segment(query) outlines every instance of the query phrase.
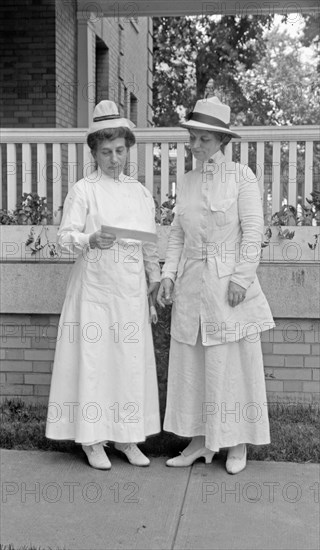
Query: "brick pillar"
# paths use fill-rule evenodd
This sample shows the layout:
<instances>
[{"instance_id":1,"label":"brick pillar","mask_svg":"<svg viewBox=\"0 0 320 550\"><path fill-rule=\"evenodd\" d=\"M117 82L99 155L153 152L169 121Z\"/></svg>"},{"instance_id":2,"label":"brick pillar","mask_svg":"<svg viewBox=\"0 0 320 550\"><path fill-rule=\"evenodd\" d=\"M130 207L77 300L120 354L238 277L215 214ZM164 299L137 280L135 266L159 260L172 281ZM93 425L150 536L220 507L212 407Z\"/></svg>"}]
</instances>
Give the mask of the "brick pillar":
<instances>
[{"instance_id":1,"label":"brick pillar","mask_svg":"<svg viewBox=\"0 0 320 550\"><path fill-rule=\"evenodd\" d=\"M56 41L55 45L56 59L56 127L77 127L77 121L77 29L76 0L69 0L66 2L63 0L56 0L56 30L55 37Z\"/></svg>"},{"instance_id":2,"label":"brick pillar","mask_svg":"<svg viewBox=\"0 0 320 550\"><path fill-rule=\"evenodd\" d=\"M89 126L95 104L96 93L95 72L95 35L92 22L85 16L81 13L78 13L78 53L77 57L78 71L78 89L77 112L77 126L86 128Z\"/></svg>"}]
</instances>

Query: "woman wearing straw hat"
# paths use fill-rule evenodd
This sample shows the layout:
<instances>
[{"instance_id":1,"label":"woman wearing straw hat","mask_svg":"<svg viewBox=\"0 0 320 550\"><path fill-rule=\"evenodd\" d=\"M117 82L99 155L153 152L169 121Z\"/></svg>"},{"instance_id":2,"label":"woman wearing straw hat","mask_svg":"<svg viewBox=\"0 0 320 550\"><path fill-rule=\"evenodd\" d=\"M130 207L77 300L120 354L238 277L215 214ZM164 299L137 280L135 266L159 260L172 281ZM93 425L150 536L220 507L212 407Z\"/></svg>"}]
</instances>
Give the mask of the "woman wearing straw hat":
<instances>
[{"instance_id":1,"label":"woman wearing straw hat","mask_svg":"<svg viewBox=\"0 0 320 550\"><path fill-rule=\"evenodd\" d=\"M93 121L87 136L87 141L97 165L97 170L74 185L66 197L61 225L58 234L58 241L62 248L78 255L69 280L60 320L50 394L46 434L48 438L73 440L81 444L91 466L100 469L109 469L111 464L103 447L107 441L114 441L116 449L123 452L131 463L138 466L148 466L149 460L135 444L160 431L157 379L151 330L149 319L148 294L154 296L159 289L160 273L155 239L154 202L148 190L136 180L123 174L129 148L134 144L133 123L120 116L114 102L105 100L99 103L94 110Z\"/></svg>"},{"instance_id":2,"label":"woman wearing straw hat","mask_svg":"<svg viewBox=\"0 0 320 550\"><path fill-rule=\"evenodd\" d=\"M185 175L178 183L176 213L171 229L158 300L162 307L173 301L167 399L164 429L192 439L181 455L167 461L167 466L178 467L191 465L197 458L204 457L206 462L211 462L214 454L222 448L228 448L226 470L234 475L246 467L246 443L267 445L270 441L260 335L261 331L270 329L274 324L268 304L257 279L256 272L260 257L260 248L263 232L263 217L260 194L255 176L248 167L226 160L223 149L232 137L240 137L229 129L230 108L220 102L217 97L197 101L193 111L182 126L189 130L191 151L197 162L196 168Z\"/></svg>"}]
</instances>

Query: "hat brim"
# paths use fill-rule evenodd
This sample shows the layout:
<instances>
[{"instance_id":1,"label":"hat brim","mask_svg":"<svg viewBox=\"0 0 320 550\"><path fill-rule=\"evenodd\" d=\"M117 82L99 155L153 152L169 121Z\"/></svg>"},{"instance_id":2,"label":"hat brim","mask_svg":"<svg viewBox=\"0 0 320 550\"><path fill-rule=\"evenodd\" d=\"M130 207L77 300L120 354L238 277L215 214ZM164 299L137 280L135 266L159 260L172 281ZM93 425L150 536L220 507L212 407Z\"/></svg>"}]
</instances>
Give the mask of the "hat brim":
<instances>
[{"instance_id":1,"label":"hat brim","mask_svg":"<svg viewBox=\"0 0 320 550\"><path fill-rule=\"evenodd\" d=\"M129 129L132 131L134 127L135 129L135 124L128 119L124 118L118 118L120 119L102 120L104 121L93 122L89 128L87 134L87 136L96 132L99 131L106 129L106 130L115 128L124 127Z\"/></svg>"},{"instance_id":2,"label":"hat brim","mask_svg":"<svg viewBox=\"0 0 320 550\"><path fill-rule=\"evenodd\" d=\"M185 122L181 123L181 126L188 129L196 129L209 131L223 133L232 137L241 139L240 135L228 129L223 128L219 126L215 126L190 120Z\"/></svg>"}]
</instances>

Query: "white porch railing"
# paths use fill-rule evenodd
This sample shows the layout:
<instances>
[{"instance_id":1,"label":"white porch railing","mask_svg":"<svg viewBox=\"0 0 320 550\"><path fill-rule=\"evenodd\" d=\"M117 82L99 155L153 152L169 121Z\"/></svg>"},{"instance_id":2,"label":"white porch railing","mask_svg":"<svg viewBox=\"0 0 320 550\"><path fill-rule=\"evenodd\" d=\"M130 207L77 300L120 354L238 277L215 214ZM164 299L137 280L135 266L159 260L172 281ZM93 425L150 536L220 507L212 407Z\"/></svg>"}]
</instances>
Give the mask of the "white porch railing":
<instances>
[{"instance_id":1,"label":"white porch railing","mask_svg":"<svg viewBox=\"0 0 320 550\"><path fill-rule=\"evenodd\" d=\"M82 129L47 128L27 129L1 129L0 134L0 175L2 186L0 197L0 208L14 209L21 193L35 191L48 198L49 206L55 213L62 204L67 191L75 182L94 168L92 158L85 142L86 130ZM267 127L237 127L236 131L242 136L242 140L235 140L226 148L226 158L236 160L249 165L256 174L264 201L265 216L278 210L283 202L295 205L305 201L316 184L316 179L319 175L320 149L320 126ZM179 128L137 128L135 132L137 144L130 150L130 159L127 172L144 183L158 201L164 202L169 194L174 191L176 182L183 173L191 168L192 162L188 148L188 132ZM59 223L60 215L55 215L53 223Z\"/></svg>"}]
</instances>

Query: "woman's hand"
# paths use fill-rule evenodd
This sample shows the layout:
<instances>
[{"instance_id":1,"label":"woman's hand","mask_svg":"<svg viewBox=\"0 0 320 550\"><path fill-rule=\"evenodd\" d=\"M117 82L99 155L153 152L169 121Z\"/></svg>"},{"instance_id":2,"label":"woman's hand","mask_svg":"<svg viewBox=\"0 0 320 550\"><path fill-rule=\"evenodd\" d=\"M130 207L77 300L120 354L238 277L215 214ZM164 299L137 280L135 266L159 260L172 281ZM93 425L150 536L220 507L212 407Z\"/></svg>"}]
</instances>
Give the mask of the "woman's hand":
<instances>
[{"instance_id":1,"label":"woman's hand","mask_svg":"<svg viewBox=\"0 0 320 550\"><path fill-rule=\"evenodd\" d=\"M228 302L231 307L234 307L238 305L245 299L246 293L246 289L239 285L231 281L229 282L228 293Z\"/></svg>"},{"instance_id":2,"label":"woman's hand","mask_svg":"<svg viewBox=\"0 0 320 550\"><path fill-rule=\"evenodd\" d=\"M103 232L99 230L89 236L89 243L91 248L108 249L112 247L115 241L116 237L114 234Z\"/></svg>"},{"instance_id":3,"label":"woman's hand","mask_svg":"<svg viewBox=\"0 0 320 550\"><path fill-rule=\"evenodd\" d=\"M162 307L164 307L167 305L171 305L172 303L172 294L174 285L173 281L169 278L164 278L161 283L160 286L158 293L157 300L158 304Z\"/></svg>"},{"instance_id":4,"label":"woman's hand","mask_svg":"<svg viewBox=\"0 0 320 550\"><path fill-rule=\"evenodd\" d=\"M149 297L151 294L152 303L155 303L157 298L158 291L160 286L160 282L150 282L149 285L147 293Z\"/></svg>"}]
</instances>

